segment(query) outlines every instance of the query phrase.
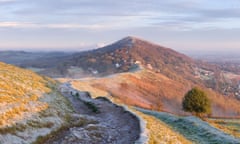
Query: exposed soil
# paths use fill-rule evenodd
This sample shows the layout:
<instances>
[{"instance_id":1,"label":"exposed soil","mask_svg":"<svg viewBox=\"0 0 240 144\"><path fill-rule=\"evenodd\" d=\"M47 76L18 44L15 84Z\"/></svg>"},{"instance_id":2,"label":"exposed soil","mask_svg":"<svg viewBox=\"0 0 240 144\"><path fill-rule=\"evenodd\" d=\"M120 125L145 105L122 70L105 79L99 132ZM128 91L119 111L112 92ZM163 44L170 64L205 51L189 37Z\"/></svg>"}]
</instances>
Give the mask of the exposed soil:
<instances>
[{"instance_id":1,"label":"exposed soil","mask_svg":"<svg viewBox=\"0 0 240 144\"><path fill-rule=\"evenodd\" d=\"M72 105L76 113L96 121L96 123L89 124L79 127L73 127L63 131L47 141L46 143L51 144L77 144L81 143L86 144L86 143L93 144L132 144L138 139L141 132L140 127L140 123L137 117L133 114L126 110L122 107L118 106L115 104L104 98L91 99L88 94L89 93L83 92L79 92L79 98L75 94L71 94L71 91L76 93L76 90L72 89L69 83L64 85L68 87L68 91L62 92L63 95L68 98ZM97 108L99 112L93 112L93 109L86 104L86 102L90 102L92 104Z\"/></svg>"}]
</instances>

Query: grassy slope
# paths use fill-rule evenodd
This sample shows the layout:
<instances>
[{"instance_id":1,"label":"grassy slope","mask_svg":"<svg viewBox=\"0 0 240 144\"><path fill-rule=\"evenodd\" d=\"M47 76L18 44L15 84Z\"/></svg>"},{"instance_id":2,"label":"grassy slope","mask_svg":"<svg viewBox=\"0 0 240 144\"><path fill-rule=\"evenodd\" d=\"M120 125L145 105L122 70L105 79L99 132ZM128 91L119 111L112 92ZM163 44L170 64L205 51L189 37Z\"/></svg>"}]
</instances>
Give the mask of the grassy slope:
<instances>
[{"instance_id":1,"label":"grassy slope","mask_svg":"<svg viewBox=\"0 0 240 144\"><path fill-rule=\"evenodd\" d=\"M67 113L71 113L72 111L70 106L64 97L57 92L57 83L50 79L42 77L36 74L31 71L25 70L9 65L0 62L0 143L29 143L35 140L38 136L47 134L54 129L59 128L65 121L64 117Z\"/></svg>"},{"instance_id":2,"label":"grassy slope","mask_svg":"<svg viewBox=\"0 0 240 144\"><path fill-rule=\"evenodd\" d=\"M195 117L178 117L174 115L166 113L147 110L141 109L137 109L146 114L151 115L161 120L165 123L171 127L176 131L180 133L193 142L201 144L202 143L207 144L214 143L218 144L223 143L240 143L240 139L237 139L232 136L225 133L209 125L208 123L201 120Z\"/></svg>"},{"instance_id":3,"label":"grassy slope","mask_svg":"<svg viewBox=\"0 0 240 144\"><path fill-rule=\"evenodd\" d=\"M24 118L24 113L31 114L44 110L48 108L48 104L43 102L38 101L38 100L42 95L44 93L48 93L52 90L46 86L47 82L46 80L39 76L29 71L26 71L13 66L0 63L0 85L1 89L0 94L0 103L1 107L0 120L1 118L0 126L3 127L12 123L14 123L14 121L20 120Z\"/></svg>"},{"instance_id":4,"label":"grassy slope","mask_svg":"<svg viewBox=\"0 0 240 144\"><path fill-rule=\"evenodd\" d=\"M188 89L183 87L185 85L178 83L174 83L173 81L162 75L156 75L153 73L145 71L141 71L133 74L129 73L117 74L119 75L104 78L88 80L84 81L78 81L76 85L73 81L73 85L77 88L82 88L86 89L84 85L89 85L99 91L106 91L116 98L120 100L124 103L130 105L137 105L142 107L147 108L158 110L162 106L165 108L169 108L173 107L180 106L181 98L175 96L183 95L183 91ZM173 87L176 87L171 91L166 91L163 89L169 89ZM172 109L174 112L178 111L178 109Z\"/></svg>"},{"instance_id":5,"label":"grassy slope","mask_svg":"<svg viewBox=\"0 0 240 144\"><path fill-rule=\"evenodd\" d=\"M182 144L191 144L192 142L188 140L183 136L164 123L160 120L154 117L143 113L138 111L132 110L136 114L142 118L146 123L146 125L149 135L149 139L148 144L155 144L164 143L162 142L169 144L177 144L175 143Z\"/></svg>"}]
</instances>

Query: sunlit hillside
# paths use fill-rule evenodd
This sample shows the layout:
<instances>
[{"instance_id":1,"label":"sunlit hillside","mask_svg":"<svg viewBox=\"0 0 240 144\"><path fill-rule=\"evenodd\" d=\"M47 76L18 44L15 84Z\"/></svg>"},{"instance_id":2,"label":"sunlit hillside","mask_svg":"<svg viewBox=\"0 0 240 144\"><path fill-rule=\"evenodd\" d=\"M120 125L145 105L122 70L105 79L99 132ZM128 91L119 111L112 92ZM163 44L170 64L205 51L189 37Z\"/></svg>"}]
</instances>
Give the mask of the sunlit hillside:
<instances>
[{"instance_id":1,"label":"sunlit hillside","mask_svg":"<svg viewBox=\"0 0 240 144\"><path fill-rule=\"evenodd\" d=\"M182 83L174 81L161 74L149 71L150 70L142 70L137 72L131 73L124 73L108 77L92 79L76 81L71 82L75 88L82 89L89 91L93 89L86 85L89 85L95 88L93 95L95 95L95 92L107 91L114 97L119 99L124 103L130 105L137 106L149 109L162 110L178 114L187 114L182 111L182 105L181 107L182 100L185 94L193 85L183 81ZM238 116L240 112L240 107L239 103L236 99L224 96L215 92L210 89L204 88L212 102L213 112L212 111L213 116Z\"/></svg>"},{"instance_id":2,"label":"sunlit hillside","mask_svg":"<svg viewBox=\"0 0 240 144\"><path fill-rule=\"evenodd\" d=\"M0 143L4 143L9 141L11 139L12 142L16 141L21 142L21 141L28 142L34 141L38 136L43 135L60 126L60 124L64 122L64 115L68 112L72 112L66 101L56 90L56 85L57 85L54 81L44 77L39 76L31 71L21 69L8 64L0 63Z\"/></svg>"},{"instance_id":3,"label":"sunlit hillside","mask_svg":"<svg viewBox=\"0 0 240 144\"><path fill-rule=\"evenodd\" d=\"M0 125L3 126L9 125L15 121L18 120L23 119L25 114L38 112L44 110L48 108L48 104L43 102L38 101L38 100L42 95L43 93L47 93L51 91L46 85L47 81L45 80L41 77L29 71L25 71L15 67L1 63L0 64L0 104L1 108L0 119Z\"/></svg>"}]
</instances>

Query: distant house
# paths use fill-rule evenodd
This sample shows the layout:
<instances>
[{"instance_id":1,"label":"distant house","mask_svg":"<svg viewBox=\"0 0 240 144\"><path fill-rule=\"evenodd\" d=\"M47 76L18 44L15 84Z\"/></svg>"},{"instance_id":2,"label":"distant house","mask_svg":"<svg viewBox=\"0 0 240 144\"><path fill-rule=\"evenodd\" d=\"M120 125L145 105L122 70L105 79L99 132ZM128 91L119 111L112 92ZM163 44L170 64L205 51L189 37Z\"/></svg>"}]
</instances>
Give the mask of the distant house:
<instances>
[{"instance_id":1,"label":"distant house","mask_svg":"<svg viewBox=\"0 0 240 144\"><path fill-rule=\"evenodd\" d=\"M93 75L94 74L98 74L98 71L96 70L92 70Z\"/></svg>"},{"instance_id":2,"label":"distant house","mask_svg":"<svg viewBox=\"0 0 240 144\"><path fill-rule=\"evenodd\" d=\"M147 68L151 70L153 69L152 65L151 64L147 64Z\"/></svg>"},{"instance_id":3,"label":"distant house","mask_svg":"<svg viewBox=\"0 0 240 144\"><path fill-rule=\"evenodd\" d=\"M135 64L141 64L141 62L140 61L136 61Z\"/></svg>"},{"instance_id":4,"label":"distant house","mask_svg":"<svg viewBox=\"0 0 240 144\"><path fill-rule=\"evenodd\" d=\"M116 63L115 66L116 68L120 68L118 67L122 66L118 63Z\"/></svg>"},{"instance_id":5,"label":"distant house","mask_svg":"<svg viewBox=\"0 0 240 144\"><path fill-rule=\"evenodd\" d=\"M98 74L99 72L98 71L93 69L94 68L88 68L89 71L93 74Z\"/></svg>"}]
</instances>

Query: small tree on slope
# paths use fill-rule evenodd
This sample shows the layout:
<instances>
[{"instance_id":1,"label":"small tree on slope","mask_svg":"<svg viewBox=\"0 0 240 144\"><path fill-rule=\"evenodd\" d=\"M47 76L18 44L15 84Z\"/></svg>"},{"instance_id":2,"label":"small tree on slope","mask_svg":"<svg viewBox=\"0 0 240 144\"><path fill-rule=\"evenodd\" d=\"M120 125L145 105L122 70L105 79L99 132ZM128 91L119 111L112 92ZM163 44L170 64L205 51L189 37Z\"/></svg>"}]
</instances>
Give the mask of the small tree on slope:
<instances>
[{"instance_id":1,"label":"small tree on slope","mask_svg":"<svg viewBox=\"0 0 240 144\"><path fill-rule=\"evenodd\" d=\"M199 117L202 117L203 114L210 114L211 112L211 103L206 94L206 93L198 88L194 87L196 88L194 88L187 92L184 98L182 103L183 109L184 111L189 112L190 112L195 115Z\"/></svg>"}]
</instances>

